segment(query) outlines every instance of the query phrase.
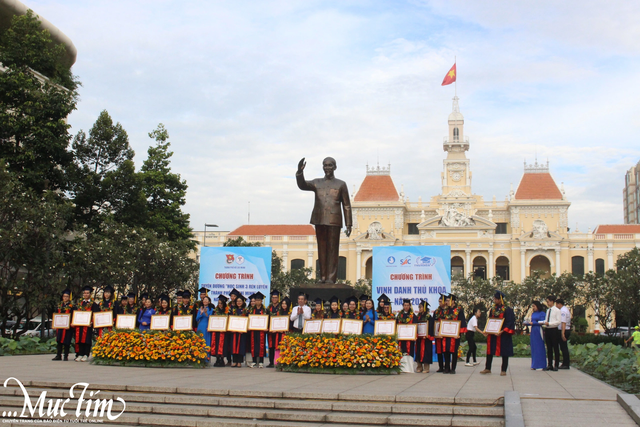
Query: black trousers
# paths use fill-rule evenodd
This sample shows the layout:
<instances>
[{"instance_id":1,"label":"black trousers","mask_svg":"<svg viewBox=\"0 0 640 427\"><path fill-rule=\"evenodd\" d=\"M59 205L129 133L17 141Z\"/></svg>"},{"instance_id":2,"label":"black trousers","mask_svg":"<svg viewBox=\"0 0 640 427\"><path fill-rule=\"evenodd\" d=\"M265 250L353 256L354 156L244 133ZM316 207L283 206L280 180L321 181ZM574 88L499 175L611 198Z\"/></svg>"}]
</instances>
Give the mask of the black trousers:
<instances>
[{"instance_id":1,"label":"black trousers","mask_svg":"<svg viewBox=\"0 0 640 427\"><path fill-rule=\"evenodd\" d=\"M329 283L336 283L337 278L339 255L339 244L341 227L328 225L315 225L315 229L316 233L318 250L318 258L320 270L320 277L322 282Z\"/></svg>"},{"instance_id":2,"label":"black trousers","mask_svg":"<svg viewBox=\"0 0 640 427\"><path fill-rule=\"evenodd\" d=\"M85 356L90 357L91 345L90 343L81 343L79 344L78 345L78 352L76 353L76 357L81 356Z\"/></svg>"},{"instance_id":3,"label":"black trousers","mask_svg":"<svg viewBox=\"0 0 640 427\"><path fill-rule=\"evenodd\" d=\"M64 348L64 355L65 357L68 356L70 349L70 345L68 344L57 343L57 356L61 356L63 348Z\"/></svg>"},{"instance_id":4,"label":"black trousers","mask_svg":"<svg viewBox=\"0 0 640 427\"><path fill-rule=\"evenodd\" d=\"M475 332L468 331L466 334L466 338L469 346L466 357L466 362L468 363L470 362L470 358L472 355L474 363L477 361L476 356L477 346L475 342Z\"/></svg>"},{"instance_id":5,"label":"black trousers","mask_svg":"<svg viewBox=\"0 0 640 427\"><path fill-rule=\"evenodd\" d=\"M445 372L448 371L455 371L457 366L457 361L458 357L457 354L449 352L445 352L444 355L444 365Z\"/></svg>"},{"instance_id":6,"label":"black trousers","mask_svg":"<svg viewBox=\"0 0 640 427\"><path fill-rule=\"evenodd\" d=\"M547 351L548 367L559 367L559 360L560 356L559 351L559 330L556 328L546 328L545 331L545 340Z\"/></svg>"},{"instance_id":7,"label":"black trousers","mask_svg":"<svg viewBox=\"0 0 640 427\"><path fill-rule=\"evenodd\" d=\"M561 330L559 333L558 339L559 347L562 353L562 366L570 367L570 356L568 347L568 343L571 331L566 329L564 332L566 341L562 340Z\"/></svg>"},{"instance_id":8,"label":"black trousers","mask_svg":"<svg viewBox=\"0 0 640 427\"><path fill-rule=\"evenodd\" d=\"M233 363L243 363L244 359L243 355L238 355L234 354L233 356L232 354Z\"/></svg>"},{"instance_id":9,"label":"black trousers","mask_svg":"<svg viewBox=\"0 0 640 427\"><path fill-rule=\"evenodd\" d=\"M506 372L508 368L508 363L509 357L507 356L501 356L502 358L502 363L501 370L502 372ZM491 370L492 362L494 356L492 355L487 355L486 358L486 363L485 367L487 370Z\"/></svg>"},{"instance_id":10,"label":"black trousers","mask_svg":"<svg viewBox=\"0 0 640 427\"><path fill-rule=\"evenodd\" d=\"M440 371L444 369L444 357L443 353L439 353L441 354L437 354L437 358Z\"/></svg>"}]
</instances>

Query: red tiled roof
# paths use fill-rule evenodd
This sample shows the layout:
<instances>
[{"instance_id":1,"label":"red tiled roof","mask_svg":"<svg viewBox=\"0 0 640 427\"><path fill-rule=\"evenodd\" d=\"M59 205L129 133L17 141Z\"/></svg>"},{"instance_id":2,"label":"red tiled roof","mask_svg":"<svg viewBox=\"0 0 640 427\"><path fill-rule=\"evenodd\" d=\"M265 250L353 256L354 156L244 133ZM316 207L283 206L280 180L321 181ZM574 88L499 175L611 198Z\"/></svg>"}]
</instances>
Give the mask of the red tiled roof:
<instances>
[{"instance_id":1,"label":"red tiled roof","mask_svg":"<svg viewBox=\"0 0 640 427\"><path fill-rule=\"evenodd\" d=\"M516 200L524 200L541 199L545 200L554 199L562 200L562 194L558 188L550 173L525 173L522 178L515 195Z\"/></svg>"},{"instance_id":2,"label":"red tiled roof","mask_svg":"<svg viewBox=\"0 0 640 427\"><path fill-rule=\"evenodd\" d=\"M315 230L313 226L309 224L305 225L243 225L227 234L231 236L266 235L315 235Z\"/></svg>"},{"instance_id":3,"label":"red tiled roof","mask_svg":"<svg viewBox=\"0 0 640 427\"><path fill-rule=\"evenodd\" d=\"M391 178L389 175L367 175L361 185L353 200L357 202L378 201L399 201L399 196Z\"/></svg>"},{"instance_id":4,"label":"red tiled roof","mask_svg":"<svg viewBox=\"0 0 640 427\"><path fill-rule=\"evenodd\" d=\"M640 225L632 224L621 224L617 225L598 225L595 230L593 234L629 234L640 233Z\"/></svg>"}]
</instances>

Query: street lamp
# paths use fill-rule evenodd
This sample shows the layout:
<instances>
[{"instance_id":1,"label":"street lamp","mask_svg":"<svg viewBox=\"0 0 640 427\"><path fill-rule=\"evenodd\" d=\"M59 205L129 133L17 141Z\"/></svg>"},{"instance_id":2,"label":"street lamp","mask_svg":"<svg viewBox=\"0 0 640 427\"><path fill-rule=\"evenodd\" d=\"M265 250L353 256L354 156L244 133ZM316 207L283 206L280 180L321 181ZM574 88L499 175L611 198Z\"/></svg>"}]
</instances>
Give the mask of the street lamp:
<instances>
[{"instance_id":1,"label":"street lamp","mask_svg":"<svg viewBox=\"0 0 640 427\"><path fill-rule=\"evenodd\" d=\"M206 224L205 222L204 227L203 245L203 247L206 247L206 237L207 227L218 227L218 225L212 224Z\"/></svg>"}]
</instances>

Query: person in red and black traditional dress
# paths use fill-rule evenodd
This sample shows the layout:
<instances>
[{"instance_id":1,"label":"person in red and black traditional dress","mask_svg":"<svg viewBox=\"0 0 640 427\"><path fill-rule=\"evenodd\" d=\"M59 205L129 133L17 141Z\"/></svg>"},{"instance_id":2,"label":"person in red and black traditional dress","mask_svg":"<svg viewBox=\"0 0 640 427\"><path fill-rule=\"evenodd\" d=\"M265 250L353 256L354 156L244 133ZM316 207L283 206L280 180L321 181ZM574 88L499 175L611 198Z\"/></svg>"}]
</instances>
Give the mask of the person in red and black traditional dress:
<instances>
[{"instance_id":1,"label":"person in red and black traditional dress","mask_svg":"<svg viewBox=\"0 0 640 427\"><path fill-rule=\"evenodd\" d=\"M344 301L348 303L348 311L344 314L344 318L349 319L361 319L360 314L358 310L358 302L357 298L352 296L353 297L349 297Z\"/></svg>"},{"instance_id":2,"label":"person in red and black traditional dress","mask_svg":"<svg viewBox=\"0 0 640 427\"><path fill-rule=\"evenodd\" d=\"M272 290L270 294L270 303L267 309L268 314L271 316L278 316L280 311L280 301L281 293L276 290ZM268 332L267 337L268 337L269 357L269 364L266 368L275 368L275 352L277 349L277 345L275 341L277 333L275 332Z\"/></svg>"},{"instance_id":3,"label":"person in red and black traditional dress","mask_svg":"<svg viewBox=\"0 0 640 427\"><path fill-rule=\"evenodd\" d=\"M212 332L211 343L211 355L216 357L216 361L213 366L218 367L224 367L225 365L224 359L225 351L225 338L226 332ZM228 298L224 295L218 295L218 303L214 311L213 316L228 316L228 311L227 304Z\"/></svg>"},{"instance_id":4,"label":"person in red and black traditional dress","mask_svg":"<svg viewBox=\"0 0 640 427\"><path fill-rule=\"evenodd\" d=\"M395 320L395 316L392 311L392 307L390 299L383 293L378 300L382 309L379 315L379 320Z\"/></svg>"},{"instance_id":5,"label":"person in red and black traditional dress","mask_svg":"<svg viewBox=\"0 0 640 427\"><path fill-rule=\"evenodd\" d=\"M326 312L325 314L325 318L332 319L338 319L342 317L342 312L340 309L339 299L334 295L329 300L329 304L330 304L329 308Z\"/></svg>"},{"instance_id":6,"label":"person in red and black traditional dress","mask_svg":"<svg viewBox=\"0 0 640 427\"><path fill-rule=\"evenodd\" d=\"M416 317L413 311L411 301L410 299L403 299L403 308L396 317L396 324L411 324L416 323ZM398 342L401 350L404 355L414 356L415 346L415 341L405 340Z\"/></svg>"},{"instance_id":7,"label":"person in red and black traditional dress","mask_svg":"<svg viewBox=\"0 0 640 427\"><path fill-rule=\"evenodd\" d=\"M421 300L419 306L419 312L416 317L417 323L427 323L427 336L425 337L418 336L416 342L415 356L414 358L417 363L416 372L422 372L429 373L432 360L432 344L434 333L434 323L433 318L430 314L428 301L425 300Z\"/></svg>"},{"instance_id":8,"label":"person in red and black traditional dress","mask_svg":"<svg viewBox=\"0 0 640 427\"><path fill-rule=\"evenodd\" d=\"M254 369L257 363L258 368L264 368L264 358L266 354L267 335L267 331L263 330L254 330L248 332L249 340L251 343L251 350L252 362L249 366ZM263 304L263 303L265 297L260 291L254 294L255 305L248 310L248 314L259 315L268 315L268 310Z\"/></svg>"},{"instance_id":9,"label":"person in red and black traditional dress","mask_svg":"<svg viewBox=\"0 0 640 427\"><path fill-rule=\"evenodd\" d=\"M384 307L387 301L389 300L385 293L379 296L377 300L378 302L378 306L376 310L378 314L378 316L382 316L384 313Z\"/></svg>"},{"instance_id":10,"label":"person in red and black traditional dress","mask_svg":"<svg viewBox=\"0 0 640 427\"><path fill-rule=\"evenodd\" d=\"M172 311L170 303L170 299L168 295L164 293L158 297L160 302L158 307L156 311L156 314L161 315L169 315L172 317L173 312ZM169 324L171 324L171 317L170 320Z\"/></svg>"},{"instance_id":11,"label":"person in red and black traditional dress","mask_svg":"<svg viewBox=\"0 0 640 427\"><path fill-rule=\"evenodd\" d=\"M227 362L226 366L232 366L232 359L233 359L231 351L232 349L231 339L232 335L230 332L225 335L225 357L227 358ZM229 315L231 314L231 310L236 308L236 301L237 297L242 294L236 289L234 287L230 292L229 297L229 301L227 305L229 309Z\"/></svg>"},{"instance_id":12,"label":"person in red and black traditional dress","mask_svg":"<svg viewBox=\"0 0 640 427\"><path fill-rule=\"evenodd\" d=\"M435 335L435 324L439 322L442 319L444 319L444 314L447 308L447 295L441 293L438 301L439 307L435 310L433 314L434 330ZM434 336L435 340L435 344L439 369L435 372L444 373L444 354L443 339Z\"/></svg>"},{"instance_id":13,"label":"person in red and black traditional dress","mask_svg":"<svg viewBox=\"0 0 640 427\"><path fill-rule=\"evenodd\" d=\"M115 303L112 297L113 296L114 288L108 285L103 289L103 296L102 300L99 305L99 310L97 311L104 312L111 311L115 313ZM112 330L112 327L104 327L102 328L98 328L98 337L102 337L103 334L108 332ZM115 315L113 318L115 319Z\"/></svg>"},{"instance_id":14,"label":"person in red and black traditional dress","mask_svg":"<svg viewBox=\"0 0 640 427\"><path fill-rule=\"evenodd\" d=\"M90 355L92 343L93 328L90 326L75 326L75 346L76 356L74 360L77 362L86 362ZM89 286L85 286L82 290L83 297L77 304L74 311L88 311L95 312L99 311L99 306L91 300L91 295L93 288Z\"/></svg>"},{"instance_id":15,"label":"person in red and black traditional dress","mask_svg":"<svg viewBox=\"0 0 640 427\"><path fill-rule=\"evenodd\" d=\"M196 324L195 319L198 310L195 306L191 301L191 292L185 289L182 293L182 304L178 305L174 308L174 316L191 315L193 319L192 320L192 325L195 326Z\"/></svg>"},{"instance_id":16,"label":"person in red and black traditional dress","mask_svg":"<svg viewBox=\"0 0 640 427\"><path fill-rule=\"evenodd\" d=\"M369 298L369 296L365 294L362 294L359 298L358 307L359 315L358 319L362 319L366 311L366 302Z\"/></svg>"},{"instance_id":17,"label":"person in red and black traditional dress","mask_svg":"<svg viewBox=\"0 0 640 427\"><path fill-rule=\"evenodd\" d=\"M460 338L444 337L442 343L444 351L445 374L455 374L457 365L458 355L458 351L460 344ZM462 307L457 305L457 297L453 294L449 294L448 297L449 301L449 305L444 314L446 320L456 320L460 321L459 336L466 333L466 319L464 315L464 311Z\"/></svg>"},{"instance_id":18,"label":"person in red and black traditional dress","mask_svg":"<svg viewBox=\"0 0 640 427\"><path fill-rule=\"evenodd\" d=\"M321 298L317 298L313 301L315 302L315 307L312 313L312 319L316 320L320 320L325 318L324 306L323 301Z\"/></svg>"},{"instance_id":19,"label":"person in red and black traditional dress","mask_svg":"<svg viewBox=\"0 0 640 427\"><path fill-rule=\"evenodd\" d=\"M117 315L126 313L126 311L128 303L128 298L126 294L123 294L120 299L120 302L115 309L115 315L114 320L117 319Z\"/></svg>"},{"instance_id":20,"label":"person in red and black traditional dress","mask_svg":"<svg viewBox=\"0 0 640 427\"><path fill-rule=\"evenodd\" d=\"M494 296L494 304L488 314L488 319L504 319L501 330L498 335L483 333L487 338L487 355L485 369L479 374L490 374L493 356L502 356L501 376L505 376L508 368L508 359L514 355L512 336L515 332L515 315L512 308L508 307L504 304L505 294L496 289Z\"/></svg>"},{"instance_id":21,"label":"person in red and black traditional dress","mask_svg":"<svg viewBox=\"0 0 640 427\"><path fill-rule=\"evenodd\" d=\"M230 338L229 340L231 349L232 359L232 367L236 367L240 368L243 362L246 351L246 337L247 333L233 332L227 334ZM238 293L234 306L230 307L229 314L231 316L247 316L246 298L242 294Z\"/></svg>"},{"instance_id":22,"label":"person in red and black traditional dress","mask_svg":"<svg viewBox=\"0 0 640 427\"><path fill-rule=\"evenodd\" d=\"M70 327L67 329L57 329L56 333L57 349L57 355L51 360L57 361L61 360L68 361L68 357L70 344L74 334L74 329ZM62 293L62 300L58 306L56 313L68 313L72 315L74 308L73 303L70 299L71 292L69 289L65 289ZM64 359L62 359L62 351L64 347Z\"/></svg>"}]
</instances>

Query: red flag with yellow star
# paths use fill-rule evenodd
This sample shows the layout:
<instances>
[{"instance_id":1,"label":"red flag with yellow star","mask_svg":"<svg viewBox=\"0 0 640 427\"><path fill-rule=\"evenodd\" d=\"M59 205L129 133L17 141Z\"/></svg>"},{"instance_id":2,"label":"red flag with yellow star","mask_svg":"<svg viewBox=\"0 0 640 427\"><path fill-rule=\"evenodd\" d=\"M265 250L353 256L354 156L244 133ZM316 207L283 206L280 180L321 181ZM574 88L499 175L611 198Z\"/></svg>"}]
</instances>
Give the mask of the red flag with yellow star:
<instances>
[{"instance_id":1,"label":"red flag with yellow star","mask_svg":"<svg viewBox=\"0 0 640 427\"><path fill-rule=\"evenodd\" d=\"M455 82L456 80L457 72L456 68L456 64L454 62L454 64L446 75L441 85L444 86L444 85L448 85Z\"/></svg>"}]
</instances>

